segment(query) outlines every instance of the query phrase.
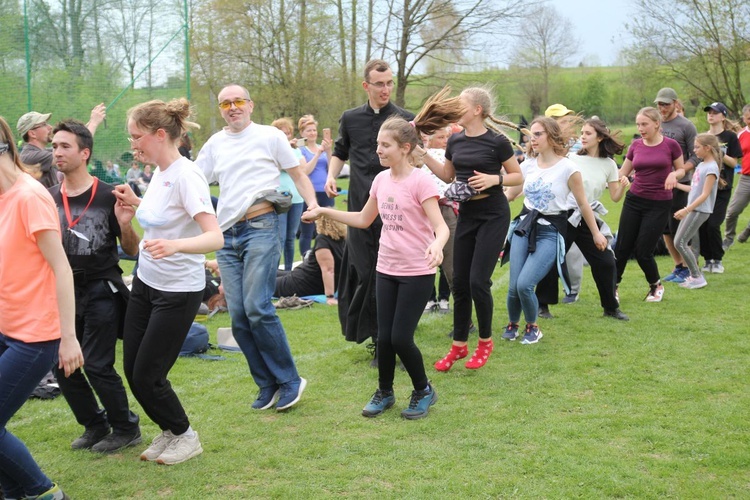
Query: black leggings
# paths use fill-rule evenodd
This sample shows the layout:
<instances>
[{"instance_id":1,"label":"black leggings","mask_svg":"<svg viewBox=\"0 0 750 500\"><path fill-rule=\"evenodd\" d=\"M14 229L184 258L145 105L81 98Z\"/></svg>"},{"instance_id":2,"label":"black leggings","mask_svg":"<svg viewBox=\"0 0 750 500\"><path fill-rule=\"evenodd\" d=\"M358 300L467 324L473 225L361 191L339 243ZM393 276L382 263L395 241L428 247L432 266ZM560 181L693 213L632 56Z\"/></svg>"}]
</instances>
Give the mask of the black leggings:
<instances>
[{"instance_id":1,"label":"black leggings","mask_svg":"<svg viewBox=\"0 0 750 500\"><path fill-rule=\"evenodd\" d=\"M506 197L501 194L478 200L461 203L459 213L454 241L454 341L465 342L468 338L469 326L471 321L472 299L476 310L479 338L488 339L492 336L493 299L491 291L491 278L506 238L510 222L510 208Z\"/></svg>"},{"instance_id":2,"label":"black leggings","mask_svg":"<svg viewBox=\"0 0 750 500\"><path fill-rule=\"evenodd\" d=\"M615 252L617 267L617 283L621 282L628 259L634 254L649 284L656 284L660 278L658 267L654 255L655 248L671 215L672 200L651 200L634 195L628 192L625 199L621 213Z\"/></svg>"},{"instance_id":3,"label":"black leggings","mask_svg":"<svg viewBox=\"0 0 750 500\"><path fill-rule=\"evenodd\" d=\"M380 390L392 390L396 363L396 354L400 358L411 379L415 390L426 389L428 382L421 353L414 341L414 333L425 306L431 293L435 277L434 274L415 276L393 276L378 272L376 278L376 290L378 325L377 351L378 355L379 385Z\"/></svg>"},{"instance_id":4,"label":"black leggings","mask_svg":"<svg viewBox=\"0 0 750 500\"><path fill-rule=\"evenodd\" d=\"M169 430L176 435L186 432L189 427L188 418L167 377L170 370L175 363L200 304L203 292L164 292L150 287L142 282L136 277L133 282L132 291L126 313L123 340L123 362L125 374L133 394L149 417L163 430Z\"/></svg>"}]
</instances>

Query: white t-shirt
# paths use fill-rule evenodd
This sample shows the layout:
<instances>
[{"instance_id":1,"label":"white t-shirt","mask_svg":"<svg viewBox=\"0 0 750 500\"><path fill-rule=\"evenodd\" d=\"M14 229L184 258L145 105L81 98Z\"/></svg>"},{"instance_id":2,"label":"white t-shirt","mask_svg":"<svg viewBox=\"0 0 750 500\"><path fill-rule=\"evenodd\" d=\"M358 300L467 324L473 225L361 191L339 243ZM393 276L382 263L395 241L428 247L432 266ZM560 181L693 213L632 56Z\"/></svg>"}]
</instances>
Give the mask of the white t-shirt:
<instances>
[{"instance_id":1,"label":"white t-shirt","mask_svg":"<svg viewBox=\"0 0 750 500\"><path fill-rule=\"evenodd\" d=\"M148 251L143 249L143 241L158 239L170 240L194 237L203 234L200 226L194 219L195 215L203 212L214 214L208 184L202 172L187 158L181 157L164 170L157 169L136 213L137 220L145 231L140 247L139 264L137 272L139 279L150 287L167 292L187 292L202 291L205 287L204 254L176 253L168 257L155 260Z\"/></svg>"},{"instance_id":2,"label":"white t-shirt","mask_svg":"<svg viewBox=\"0 0 750 500\"><path fill-rule=\"evenodd\" d=\"M221 230L226 231L241 218L263 191L279 189L280 183L280 169L289 169L299 166L299 160L295 155L284 133L275 127L252 123L239 133L230 132L227 128L213 135L202 148L195 162L205 175L209 182L218 182L222 188L217 210L218 220Z\"/></svg>"},{"instance_id":3,"label":"white t-shirt","mask_svg":"<svg viewBox=\"0 0 750 500\"><path fill-rule=\"evenodd\" d=\"M525 196L524 204L529 210L536 209L539 213L551 215L570 209L567 200L571 192L568 186L568 179L573 173L578 171L577 165L567 158L562 158L555 164L546 168L539 168L536 158L528 158L520 165L524 180L523 192Z\"/></svg>"},{"instance_id":4,"label":"white t-shirt","mask_svg":"<svg viewBox=\"0 0 750 500\"><path fill-rule=\"evenodd\" d=\"M610 182L618 182L618 173L617 166L614 160L610 158L604 158L572 154L569 157L576 165L581 173L586 198L589 204L599 200ZM575 208L577 205L575 198L571 192L568 200L569 208Z\"/></svg>"}]
</instances>

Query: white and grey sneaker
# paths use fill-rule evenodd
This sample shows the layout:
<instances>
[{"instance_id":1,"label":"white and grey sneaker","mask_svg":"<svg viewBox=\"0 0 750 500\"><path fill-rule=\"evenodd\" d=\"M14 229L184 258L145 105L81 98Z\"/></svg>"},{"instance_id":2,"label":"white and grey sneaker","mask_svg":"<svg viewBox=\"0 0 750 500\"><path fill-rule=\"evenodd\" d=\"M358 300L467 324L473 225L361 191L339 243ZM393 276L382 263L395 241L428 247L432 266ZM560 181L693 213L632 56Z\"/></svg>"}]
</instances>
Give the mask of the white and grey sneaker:
<instances>
[{"instance_id":1,"label":"white and grey sneaker","mask_svg":"<svg viewBox=\"0 0 750 500\"><path fill-rule=\"evenodd\" d=\"M167 430L155 437L150 446L140 455L140 459L144 461L154 461L164 452L175 437L171 431Z\"/></svg>"},{"instance_id":2,"label":"white and grey sneaker","mask_svg":"<svg viewBox=\"0 0 750 500\"><path fill-rule=\"evenodd\" d=\"M184 462L202 453L203 451L197 432L193 432L192 438L184 434L183 435L175 436L161 455L156 460L157 463L165 465L172 465Z\"/></svg>"},{"instance_id":3,"label":"white and grey sneaker","mask_svg":"<svg viewBox=\"0 0 750 500\"><path fill-rule=\"evenodd\" d=\"M722 261L718 260L714 262L712 268L712 273L719 274L723 274L725 270Z\"/></svg>"}]
</instances>

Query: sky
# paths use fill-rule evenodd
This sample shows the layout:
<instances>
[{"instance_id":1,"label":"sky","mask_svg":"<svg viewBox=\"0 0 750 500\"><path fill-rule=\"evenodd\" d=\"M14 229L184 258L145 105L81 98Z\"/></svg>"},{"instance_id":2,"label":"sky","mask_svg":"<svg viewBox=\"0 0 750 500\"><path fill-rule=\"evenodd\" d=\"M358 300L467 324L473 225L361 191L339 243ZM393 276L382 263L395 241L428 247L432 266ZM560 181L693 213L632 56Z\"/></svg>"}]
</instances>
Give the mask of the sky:
<instances>
[{"instance_id":1,"label":"sky","mask_svg":"<svg viewBox=\"0 0 750 500\"><path fill-rule=\"evenodd\" d=\"M598 58L597 65L615 65L619 50L630 43L630 36L625 30L625 25L630 19L633 14L633 3L629 0L548 0L548 4L555 7L558 12L570 21L574 25L575 34L581 42L579 52L568 62L573 65L592 57Z\"/></svg>"}]
</instances>

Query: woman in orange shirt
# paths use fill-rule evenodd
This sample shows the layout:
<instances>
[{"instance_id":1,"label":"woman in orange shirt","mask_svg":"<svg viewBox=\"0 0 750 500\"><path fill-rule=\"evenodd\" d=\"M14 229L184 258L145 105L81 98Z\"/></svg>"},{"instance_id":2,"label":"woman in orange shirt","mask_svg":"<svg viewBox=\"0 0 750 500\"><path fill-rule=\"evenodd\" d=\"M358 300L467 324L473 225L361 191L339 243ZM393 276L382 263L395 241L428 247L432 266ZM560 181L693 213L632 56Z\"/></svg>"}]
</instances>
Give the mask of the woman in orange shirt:
<instances>
[{"instance_id":1,"label":"woman in orange shirt","mask_svg":"<svg viewBox=\"0 0 750 500\"><path fill-rule=\"evenodd\" d=\"M0 116L0 333L0 441L0 486L5 499L24 498L63 499L66 495L41 470L22 441L7 431L6 424L27 399L42 378L52 367L56 360L66 377L83 365L83 357L75 334L74 323L75 310L72 273L62 246L57 210L51 196L41 184L23 170L8 123Z\"/></svg>"}]
</instances>

